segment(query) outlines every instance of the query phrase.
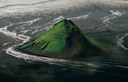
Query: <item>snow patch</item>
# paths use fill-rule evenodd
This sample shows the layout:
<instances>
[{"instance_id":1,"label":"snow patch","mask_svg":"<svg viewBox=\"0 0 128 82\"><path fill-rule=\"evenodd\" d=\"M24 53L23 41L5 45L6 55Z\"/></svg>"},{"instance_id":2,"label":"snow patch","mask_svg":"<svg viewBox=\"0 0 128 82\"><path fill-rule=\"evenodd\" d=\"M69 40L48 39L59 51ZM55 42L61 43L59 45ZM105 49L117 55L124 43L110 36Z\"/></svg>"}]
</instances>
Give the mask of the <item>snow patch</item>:
<instances>
[{"instance_id":1,"label":"snow patch","mask_svg":"<svg viewBox=\"0 0 128 82\"><path fill-rule=\"evenodd\" d=\"M125 12L116 11L110 10L109 13L110 11L111 15L106 16L100 19L103 21L103 25L104 23L107 27L112 24L114 24L109 21L112 20L117 17L121 16L125 14Z\"/></svg>"},{"instance_id":2,"label":"snow patch","mask_svg":"<svg viewBox=\"0 0 128 82\"><path fill-rule=\"evenodd\" d=\"M8 43L5 43L1 46L6 46L12 42L6 42Z\"/></svg>"},{"instance_id":3,"label":"snow patch","mask_svg":"<svg viewBox=\"0 0 128 82\"><path fill-rule=\"evenodd\" d=\"M128 33L123 34L119 39L120 34L115 37L118 39L117 44L122 48L126 50L128 50L128 48L127 48L123 45L124 41L124 38L128 36Z\"/></svg>"},{"instance_id":4,"label":"snow patch","mask_svg":"<svg viewBox=\"0 0 128 82\"><path fill-rule=\"evenodd\" d=\"M88 18L91 14L90 12L89 14L80 16L68 18L67 19L71 20L75 20L84 19Z\"/></svg>"},{"instance_id":5,"label":"snow patch","mask_svg":"<svg viewBox=\"0 0 128 82\"><path fill-rule=\"evenodd\" d=\"M51 13L54 14L64 11L72 9L80 8L86 6L84 5L88 4L88 1L86 0L49 0L51 1L36 3L38 4L33 4L23 5L21 4L6 6L0 8L1 13L0 11L0 17L7 17L14 16L18 16L21 15L19 16L29 15L27 14L32 15L38 15L43 14L43 15Z\"/></svg>"}]
</instances>

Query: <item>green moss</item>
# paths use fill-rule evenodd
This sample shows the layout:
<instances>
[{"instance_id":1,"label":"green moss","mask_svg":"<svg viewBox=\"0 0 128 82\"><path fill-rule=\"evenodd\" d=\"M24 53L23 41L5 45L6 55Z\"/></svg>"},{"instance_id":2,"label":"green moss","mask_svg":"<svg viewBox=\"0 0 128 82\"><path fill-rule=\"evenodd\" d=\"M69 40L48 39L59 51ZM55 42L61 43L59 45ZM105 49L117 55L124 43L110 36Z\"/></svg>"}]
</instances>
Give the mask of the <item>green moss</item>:
<instances>
[{"instance_id":1,"label":"green moss","mask_svg":"<svg viewBox=\"0 0 128 82\"><path fill-rule=\"evenodd\" d=\"M104 48L105 47L101 44L92 39L83 33L73 22L69 20L63 19L58 23L53 26L53 27L36 38L24 44L19 46L18 49L23 51L39 55L46 56L54 57L65 58L69 58L82 57L86 57L86 55L91 53L94 52L93 55L99 54L98 55L102 53L102 48ZM98 53L95 53L96 52Z\"/></svg>"},{"instance_id":2,"label":"green moss","mask_svg":"<svg viewBox=\"0 0 128 82\"><path fill-rule=\"evenodd\" d=\"M86 35L86 37L89 41L91 43L96 46L98 46L104 48L104 45L103 45L99 43L93 39L89 37Z\"/></svg>"}]
</instances>

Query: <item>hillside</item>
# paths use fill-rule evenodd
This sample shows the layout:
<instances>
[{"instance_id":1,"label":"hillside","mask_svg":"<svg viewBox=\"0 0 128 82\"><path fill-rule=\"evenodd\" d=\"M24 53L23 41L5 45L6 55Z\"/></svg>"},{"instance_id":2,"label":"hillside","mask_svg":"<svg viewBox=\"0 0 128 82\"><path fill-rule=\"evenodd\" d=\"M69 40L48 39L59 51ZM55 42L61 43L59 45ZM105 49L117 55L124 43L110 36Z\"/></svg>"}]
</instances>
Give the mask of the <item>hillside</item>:
<instances>
[{"instance_id":1,"label":"hillside","mask_svg":"<svg viewBox=\"0 0 128 82\"><path fill-rule=\"evenodd\" d=\"M56 24L50 29L48 31L44 32L39 36L38 37L33 39L26 43L17 47L17 49L27 53L30 53L35 55L44 56L59 58L83 58L91 56L95 56L100 55L105 52L105 47L101 44L92 39L82 32L72 21L65 19L62 20Z\"/></svg>"}]
</instances>

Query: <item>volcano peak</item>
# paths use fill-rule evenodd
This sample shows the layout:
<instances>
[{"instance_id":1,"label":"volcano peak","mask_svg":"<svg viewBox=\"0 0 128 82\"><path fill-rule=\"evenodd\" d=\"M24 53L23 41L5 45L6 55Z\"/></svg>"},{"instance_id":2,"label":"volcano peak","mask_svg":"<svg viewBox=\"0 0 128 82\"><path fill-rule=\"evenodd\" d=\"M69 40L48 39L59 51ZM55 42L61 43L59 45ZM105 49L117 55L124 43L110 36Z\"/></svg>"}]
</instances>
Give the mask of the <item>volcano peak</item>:
<instances>
[{"instance_id":1,"label":"volcano peak","mask_svg":"<svg viewBox=\"0 0 128 82\"><path fill-rule=\"evenodd\" d=\"M103 53L103 50L104 46L102 44L98 43L95 41L91 39L80 30L71 20L68 20L65 18L63 19L52 27L52 28L47 31L42 33L41 35L36 38L35 38L24 44L17 47L17 49L22 51L25 52L37 55L44 56L60 58L82 58L90 56L94 56L99 55Z\"/></svg>"}]
</instances>

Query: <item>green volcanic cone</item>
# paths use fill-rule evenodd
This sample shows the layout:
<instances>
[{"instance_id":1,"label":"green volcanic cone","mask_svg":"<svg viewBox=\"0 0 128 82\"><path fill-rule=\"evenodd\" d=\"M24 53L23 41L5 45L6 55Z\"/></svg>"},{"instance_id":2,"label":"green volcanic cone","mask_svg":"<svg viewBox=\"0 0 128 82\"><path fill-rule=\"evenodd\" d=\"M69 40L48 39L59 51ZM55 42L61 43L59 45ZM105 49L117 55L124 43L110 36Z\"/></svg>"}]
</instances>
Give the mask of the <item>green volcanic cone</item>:
<instances>
[{"instance_id":1,"label":"green volcanic cone","mask_svg":"<svg viewBox=\"0 0 128 82\"><path fill-rule=\"evenodd\" d=\"M17 47L18 50L36 55L52 57L61 58L84 58L89 56L93 56L100 55L103 53L104 53L105 49L103 45L91 39L78 28L73 22L69 20L63 19L58 23L54 25L51 29L41 34L41 35L34 39L24 44Z\"/></svg>"}]
</instances>

